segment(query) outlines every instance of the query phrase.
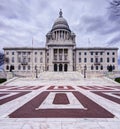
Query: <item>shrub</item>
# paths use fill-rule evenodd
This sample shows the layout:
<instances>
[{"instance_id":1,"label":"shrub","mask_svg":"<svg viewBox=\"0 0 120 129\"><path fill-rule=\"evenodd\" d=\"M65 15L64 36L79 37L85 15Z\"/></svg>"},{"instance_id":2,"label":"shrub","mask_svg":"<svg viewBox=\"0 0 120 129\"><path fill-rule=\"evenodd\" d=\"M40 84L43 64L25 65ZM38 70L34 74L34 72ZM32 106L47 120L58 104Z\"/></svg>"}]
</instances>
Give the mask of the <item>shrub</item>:
<instances>
[{"instance_id":1,"label":"shrub","mask_svg":"<svg viewBox=\"0 0 120 129\"><path fill-rule=\"evenodd\" d=\"M119 83L120 83L120 76L119 78L115 78L115 81Z\"/></svg>"},{"instance_id":2,"label":"shrub","mask_svg":"<svg viewBox=\"0 0 120 129\"><path fill-rule=\"evenodd\" d=\"M0 83L2 83L6 81L7 79L4 78L0 78Z\"/></svg>"}]
</instances>

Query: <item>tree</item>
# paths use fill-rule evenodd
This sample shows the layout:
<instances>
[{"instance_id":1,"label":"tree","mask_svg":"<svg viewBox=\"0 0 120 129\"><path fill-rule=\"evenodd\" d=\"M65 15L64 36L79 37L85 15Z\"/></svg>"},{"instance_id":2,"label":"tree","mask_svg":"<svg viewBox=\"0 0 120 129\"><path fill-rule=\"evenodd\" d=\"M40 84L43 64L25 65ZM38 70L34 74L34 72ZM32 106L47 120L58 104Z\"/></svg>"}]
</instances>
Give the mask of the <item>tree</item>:
<instances>
[{"instance_id":1,"label":"tree","mask_svg":"<svg viewBox=\"0 0 120 129\"><path fill-rule=\"evenodd\" d=\"M120 0L114 0L111 2L110 3L112 13L116 16L120 16Z\"/></svg>"},{"instance_id":2,"label":"tree","mask_svg":"<svg viewBox=\"0 0 120 129\"><path fill-rule=\"evenodd\" d=\"M4 54L2 53L0 53L0 66L4 64Z\"/></svg>"}]
</instances>

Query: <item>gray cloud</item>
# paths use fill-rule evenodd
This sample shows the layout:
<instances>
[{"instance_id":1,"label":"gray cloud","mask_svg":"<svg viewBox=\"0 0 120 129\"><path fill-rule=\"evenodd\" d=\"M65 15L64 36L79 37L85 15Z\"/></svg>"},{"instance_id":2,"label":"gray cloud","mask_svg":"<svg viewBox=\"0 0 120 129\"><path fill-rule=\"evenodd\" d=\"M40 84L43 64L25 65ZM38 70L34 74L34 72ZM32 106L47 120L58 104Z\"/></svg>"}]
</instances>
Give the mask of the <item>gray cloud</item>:
<instances>
[{"instance_id":1,"label":"gray cloud","mask_svg":"<svg viewBox=\"0 0 120 129\"><path fill-rule=\"evenodd\" d=\"M98 1L94 0L61 0L62 1L54 0L49 1L47 0L0 0L0 50L4 47L13 46L30 46L32 41L32 37L34 37L34 45L37 47L44 46L45 44L45 37L46 33L50 30L55 20L58 16L58 12L61 7L63 10L63 16L66 18L71 29L76 35L76 40L77 46L82 46L80 47L89 46L101 46L105 46L109 44L118 46L119 40L120 28L118 25L118 19L114 19L119 17L114 16L112 11L109 7L109 0L102 0ZM91 44L88 43L88 38L91 42Z\"/></svg>"}]
</instances>

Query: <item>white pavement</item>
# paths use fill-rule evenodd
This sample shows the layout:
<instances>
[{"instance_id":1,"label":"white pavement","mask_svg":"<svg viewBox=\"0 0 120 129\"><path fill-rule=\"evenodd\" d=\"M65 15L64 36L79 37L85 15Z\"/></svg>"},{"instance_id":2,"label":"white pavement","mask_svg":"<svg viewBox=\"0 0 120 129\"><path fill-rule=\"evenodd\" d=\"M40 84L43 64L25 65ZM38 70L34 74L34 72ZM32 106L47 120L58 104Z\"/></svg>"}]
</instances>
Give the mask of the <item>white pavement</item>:
<instances>
[{"instance_id":1,"label":"white pavement","mask_svg":"<svg viewBox=\"0 0 120 129\"><path fill-rule=\"evenodd\" d=\"M0 95L7 93L7 95L5 96L0 96L0 102L3 98L14 95L18 92L26 91L30 91L31 92L27 94L12 100L0 105L0 129L120 129L120 84L117 83L105 77L97 78L83 78L83 77L80 73L76 72L68 72L64 73L52 72L44 72L39 75L39 78L17 78L4 84L4 86L8 86L12 89L11 86L20 87L24 86L28 88L28 89L22 90L18 88L18 90L10 90L9 88L0 89ZM87 110L81 103L80 104L76 98L76 100L71 91L77 91L81 93L91 100L99 105L106 110L114 115L114 118L97 118L89 117L71 118L73 117L67 118L49 118L51 117L43 118L23 118L9 118L9 115L21 107L34 98L40 94L44 92L44 91L49 91L50 93L40 106L38 106L38 110L43 108L48 109L54 108L57 109L62 107L62 109L70 109L68 108L82 109ZM54 105L51 100L53 100L58 92L61 93L65 93L70 101L70 104L63 106L65 105ZM116 102L102 96L96 94L91 91L98 91L103 92L101 91L105 91L107 92L103 94L113 97L117 98L118 102ZM89 87L91 86L96 87L103 87L103 89L99 90L95 90L94 88L90 90L86 90L83 88ZM30 86L35 86L33 87L44 86L36 90L29 89L29 87ZM104 88L109 86L112 90L104 90ZM74 89L73 90L68 88L68 90L67 90L66 86L70 86ZM60 87L63 86L63 89ZM54 91L55 92L50 92L50 91ZM48 88L52 88L50 89L48 90Z\"/></svg>"}]
</instances>

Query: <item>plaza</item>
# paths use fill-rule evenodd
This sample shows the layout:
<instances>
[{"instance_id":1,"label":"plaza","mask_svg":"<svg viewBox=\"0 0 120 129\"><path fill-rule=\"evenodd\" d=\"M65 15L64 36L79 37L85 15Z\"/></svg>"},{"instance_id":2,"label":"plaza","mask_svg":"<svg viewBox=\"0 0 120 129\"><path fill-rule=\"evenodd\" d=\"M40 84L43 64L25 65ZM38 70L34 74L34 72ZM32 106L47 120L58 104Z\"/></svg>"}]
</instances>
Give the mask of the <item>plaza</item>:
<instances>
[{"instance_id":1,"label":"plaza","mask_svg":"<svg viewBox=\"0 0 120 129\"><path fill-rule=\"evenodd\" d=\"M120 84L115 82L112 80L104 76L88 78L84 78L84 76L79 72L43 72L38 75L38 78L33 77L20 78L16 77L11 79L4 83L0 87L0 128L3 129L51 129L69 129L67 128L74 129L120 129Z\"/></svg>"}]
</instances>

